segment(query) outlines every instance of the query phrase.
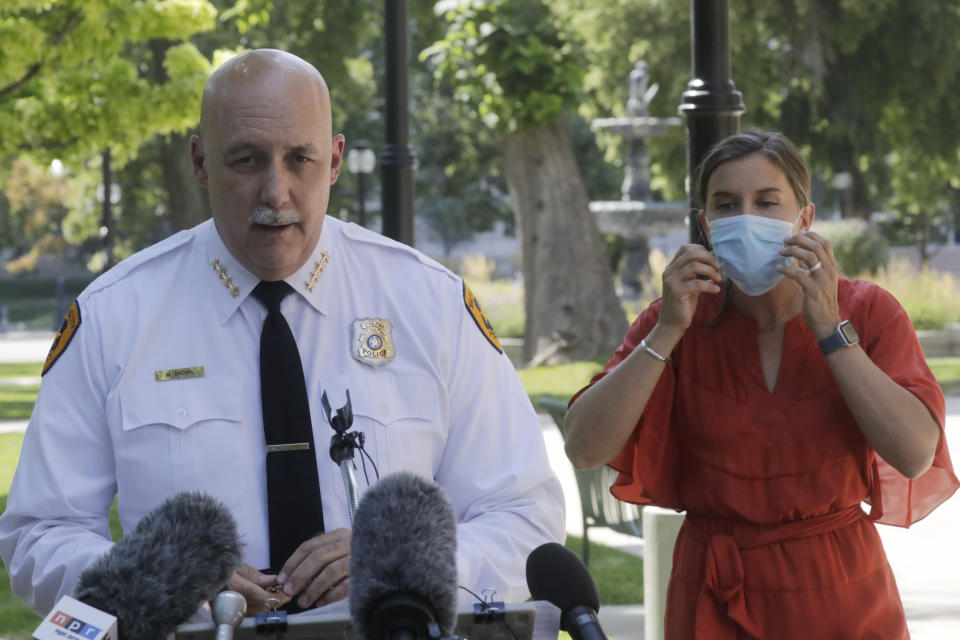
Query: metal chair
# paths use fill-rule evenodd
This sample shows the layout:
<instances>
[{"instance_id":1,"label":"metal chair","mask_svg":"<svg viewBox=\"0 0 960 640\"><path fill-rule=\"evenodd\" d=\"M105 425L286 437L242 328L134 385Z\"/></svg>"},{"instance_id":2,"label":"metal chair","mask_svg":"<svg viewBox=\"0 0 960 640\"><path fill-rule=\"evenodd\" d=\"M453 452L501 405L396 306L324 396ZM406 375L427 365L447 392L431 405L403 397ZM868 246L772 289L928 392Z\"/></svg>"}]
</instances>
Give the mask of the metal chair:
<instances>
[{"instance_id":1,"label":"metal chair","mask_svg":"<svg viewBox=\"0 0 960 640\"><path fill-rule=\"evenodd\" d=\"M583 526L583 544L581 556L585 564L589 566L589 542L588 531L590 527L607 527L618 532L642 538L642 530L641 507L618 500L610 493L610 487L619 475L616 471L605 465L598 469L586 470L574 469L581 503ZM563 424L567 406L562 400L548 396L535 397L535 405L550 414L565 439L566 435Z\"/></svg>"}]
</instances>

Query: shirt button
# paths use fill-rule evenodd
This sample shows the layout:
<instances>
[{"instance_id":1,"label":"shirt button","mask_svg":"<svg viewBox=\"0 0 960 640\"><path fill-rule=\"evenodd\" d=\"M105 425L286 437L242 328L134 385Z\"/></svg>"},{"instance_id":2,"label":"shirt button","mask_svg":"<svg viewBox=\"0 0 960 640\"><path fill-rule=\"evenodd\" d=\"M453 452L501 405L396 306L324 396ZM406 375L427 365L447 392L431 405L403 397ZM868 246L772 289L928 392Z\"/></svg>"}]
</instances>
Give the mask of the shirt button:
<instances>
[{"instance_id":1,"label":"shirt button","mask_svg":"<svg viewBox=\"0 0 960 640\"><path fill-rule=\"evenodd\" d=\"M188 414L188 409L185 407L179 407L176 412L177 416L182 419L182 418L186 418Z\"/></svg>"},{"instance_id":2,"label":"shirt button","mask_svg":"<svg viewBox=\"0 0 960 640\"><path fill-rule=\"evenodd\" d=\"M389 413L389 409L387 405L382 403L379 407L379 414L384 417L386 417Z\"/></svg>"}]
</instances>

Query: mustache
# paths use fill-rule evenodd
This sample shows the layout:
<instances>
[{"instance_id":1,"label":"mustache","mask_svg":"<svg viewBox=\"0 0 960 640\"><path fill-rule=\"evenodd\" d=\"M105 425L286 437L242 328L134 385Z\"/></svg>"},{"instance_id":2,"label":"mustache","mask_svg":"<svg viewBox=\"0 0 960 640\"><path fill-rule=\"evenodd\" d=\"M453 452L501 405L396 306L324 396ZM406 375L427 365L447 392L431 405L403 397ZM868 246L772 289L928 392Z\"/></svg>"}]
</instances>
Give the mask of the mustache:
<instances>
[{"instance_id":1,"label":"mustache","mask_svg":"<svg viewBox=\"0 0 960 640\"><path fill-rule=\"evenodd\" d=\"M249 217L249 222L253 224L264 225L280 225L291 224L300 222L300 214L294 209L277 209L262 206L255 208Z\"/></svg>"}]
</instances>

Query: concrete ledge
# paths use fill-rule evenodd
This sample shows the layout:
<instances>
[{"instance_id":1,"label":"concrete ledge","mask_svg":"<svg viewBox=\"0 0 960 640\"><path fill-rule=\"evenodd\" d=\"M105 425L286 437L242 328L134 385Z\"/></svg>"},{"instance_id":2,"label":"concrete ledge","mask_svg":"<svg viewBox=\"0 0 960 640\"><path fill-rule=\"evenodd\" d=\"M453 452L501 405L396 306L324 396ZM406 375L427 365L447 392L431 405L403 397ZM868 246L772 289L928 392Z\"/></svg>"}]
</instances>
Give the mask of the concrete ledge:
<instances>
[{"instance_id":1,"label":"concrete ledge","mask_svg":"<svg viewBox=\"0 0 960 640\"><path fill-rule=\"evenodd\" d=\"M954 323L942 330L918 330L917 333L921 346L926 357L960 357L960 323Z\"/></svg>"}]
</instances>

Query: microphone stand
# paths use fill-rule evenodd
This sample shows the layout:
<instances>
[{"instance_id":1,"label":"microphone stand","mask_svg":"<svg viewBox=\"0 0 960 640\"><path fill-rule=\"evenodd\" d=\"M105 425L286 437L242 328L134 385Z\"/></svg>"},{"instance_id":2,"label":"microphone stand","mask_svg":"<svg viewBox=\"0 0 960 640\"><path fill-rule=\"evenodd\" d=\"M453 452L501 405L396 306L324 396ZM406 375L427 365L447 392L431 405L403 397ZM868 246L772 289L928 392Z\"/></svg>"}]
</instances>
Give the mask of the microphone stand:
<instances>
[{"instance_id":1,"label":"microphone stand","mask_svg":"<svg viewBox=\"0 0 960 640\"><path fill-rule=\"evenodd\" d=\"M328 419L335 432L331 439L329 451L331 459L339 466L347 499L349 516L352 524L359 499L355 470L354 456L355 450L364 446L364 434L360 432L348 432L353 420L349 389L346 394L347 401L346 405L336 411L336 415L332 414L326 392L322 393L322 403Z\"/></svg>"}]
</instances>

